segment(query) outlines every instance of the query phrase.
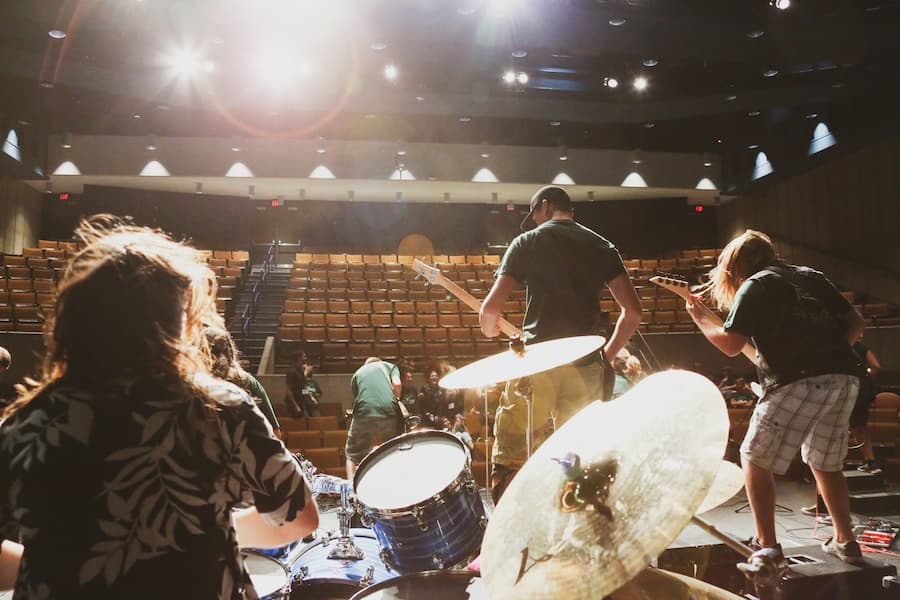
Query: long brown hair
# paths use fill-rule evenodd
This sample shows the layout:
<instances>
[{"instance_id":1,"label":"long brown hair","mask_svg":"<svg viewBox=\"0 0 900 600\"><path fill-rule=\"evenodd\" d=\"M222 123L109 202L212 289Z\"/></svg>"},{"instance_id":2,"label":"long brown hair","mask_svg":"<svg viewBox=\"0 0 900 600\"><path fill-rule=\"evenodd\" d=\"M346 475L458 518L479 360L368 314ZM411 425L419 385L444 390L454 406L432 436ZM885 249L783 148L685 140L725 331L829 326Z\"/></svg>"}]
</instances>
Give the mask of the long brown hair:
<instances>
[{"instance_id":1,"label":"long brown hair","mask_svg":"<svg viewBox=\"0 0 900 600\"><path fill-rule=\"evenodd\" d=\"M203 352L203 325L220 323L214 304L216 288L215 276L197 251L173 240L161 231L136 226L113 215L96 215L81 221L74 234L86 245L71 260L59 284L56 310L46 320L44 334L46 347L40 384L7 409L7 416L28 402L46 387L63 378L75 383L88 384L123 375L152 378L166 384L195 390L192 381L196 373L208 373L208 364Z\"/></svg>"},{"instance_id":2,"label":"long brown hair","mask_svg":"<svg viewBox=\"0 0 900 600\"><path fill-rule=\"evenodd\" d=\"M776 250L769 237L763 233L755 230L748 229L730 242L719 255L716 267L709 272L708 281L694 290L697 294L709 296L717 308L724 310L729 309L738 290L745 279L767 266L777 262Z\"/></svg>"}]
</instances>

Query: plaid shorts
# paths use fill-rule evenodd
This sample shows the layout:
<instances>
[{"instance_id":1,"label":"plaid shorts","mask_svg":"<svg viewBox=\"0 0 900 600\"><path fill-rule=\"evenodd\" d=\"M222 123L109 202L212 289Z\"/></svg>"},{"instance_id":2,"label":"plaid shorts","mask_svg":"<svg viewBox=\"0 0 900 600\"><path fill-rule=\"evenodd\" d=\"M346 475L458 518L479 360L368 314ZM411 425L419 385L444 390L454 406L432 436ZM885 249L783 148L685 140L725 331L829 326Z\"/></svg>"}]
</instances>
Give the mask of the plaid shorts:
<instances>
[{"instance_id":1,"label":"plaid shorts","mask_svg":"<svg viewBox=\"0 0 900 600\"><path fill-rule=\"evenodd\" d=\"M394 417L354 417L351 422L345 448L346 456L349 460L358 465L373 448L402 433L400 429L398 418Z\"/></svg>"},{"instance_id":2,"label":"plaid shorts","mask_svg":"<svg viewBox=\"0 0 900 600\"><path fill-rule=\"evenodd\" d=\"M781 474L786 472L798 449L802 449L802 459L814 469L829 472L841 471L847 451L849 418L858 392L859 380L855 376L839 374L827 374L798 380L765 393L753 413L748 431L741 447L742 460L748 461L759 467Z\"/></svg>"}]
</instances>

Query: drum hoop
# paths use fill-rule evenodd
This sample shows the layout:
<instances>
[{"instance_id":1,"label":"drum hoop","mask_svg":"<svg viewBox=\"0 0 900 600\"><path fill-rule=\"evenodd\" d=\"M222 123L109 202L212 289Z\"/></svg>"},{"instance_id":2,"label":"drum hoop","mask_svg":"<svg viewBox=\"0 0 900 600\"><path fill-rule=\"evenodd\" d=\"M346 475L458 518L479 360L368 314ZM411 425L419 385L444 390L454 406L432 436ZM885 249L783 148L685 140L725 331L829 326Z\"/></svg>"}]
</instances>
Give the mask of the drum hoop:
<instances>
[{"instance_id":1,"label":"drum hoop","mask_svg":"<svg viewBox=\"0 0 900 600\"><path fill-rule=\"evenodd\" d=\"M469 463L467 458L466 466L449 485L440 492L415 504L395 509L385 509L363 505L365 511L367 515L385 519L389 519L414 516L415 512L437 505L444 504L457 495L459 491L468 486L472 478L469 472Z\"/></svg>"},{"instance_id":2,"label":"drum hoop","mask_svg":"<svg viewBox=\"0 0 900 600\"><path fill-rule=\"evenodd\" d=\"M243 549L240 554L261 558L280 567L281 571L284 575L284 585L274 590L264 593L253 584L254 588L260 596L270 596L273 594L283 594L290 591L292 582L291 574L287 567L278 560L264 554L248 549ZM250 572L247 568L246 556L243 562L243 567L249 576ZM251 577L251 585L253 583Z\"/></svg>"},{"instance_id":3,"label":"drum hoop","mask_svg":"<svg viewBox=\"0 0 900 600\"><path fill-rule=\"evenodd\" d=\"M359 592L350 598L350 600L361 600L366 597L369 593L378 591L396 584L400 580L408 581L415 579L427 579L437 577L447 577L456 578L465 576L471 578L481 578L480 571L459 569L452 570L435 570L406 574L374 584L364 588Z\"/></svg>"},{"instance_id":4,"label":"drum hoop","mask_svg":"<svg viewBox=\"0 0 900 600\"><path fill-rule=\"evenodd\" d=\"M471 470L471 454L468 447L461 440L451 433L443 431L431 430L422 430L399 435L383 443L372 450L360 463L354 475L353 484L353 489L358 491L360 481L372 463L396 445L409 440L415 441L419 438L437 438L452 442L464 452L464 462L462 470L441 492L414 504L403 507L390 509L371 507L360 501L366 509L380 516L402 516L410 514L413 510L436 503L441 503L447 499L448 494L458 492L461 486L465 485L467 479L472 477L465 477Z\"/></svg>"},{"instance_id":5,"label":"drum hoop","mask_svg":"<svg viewBox=\"0 0 900 600\"><path fill-rule=\"evenodd\" d=\"M312 552L316 548L323 548L328 544L340 540L340 535L333 535L327 539L319 538L305 545L290 564L292 565L298 561L307 554ZM377 543L378 541L374 531L368 528L359 528L353 527L350 531L352 538L367 538Z\"/></svg>"}]
</instances>

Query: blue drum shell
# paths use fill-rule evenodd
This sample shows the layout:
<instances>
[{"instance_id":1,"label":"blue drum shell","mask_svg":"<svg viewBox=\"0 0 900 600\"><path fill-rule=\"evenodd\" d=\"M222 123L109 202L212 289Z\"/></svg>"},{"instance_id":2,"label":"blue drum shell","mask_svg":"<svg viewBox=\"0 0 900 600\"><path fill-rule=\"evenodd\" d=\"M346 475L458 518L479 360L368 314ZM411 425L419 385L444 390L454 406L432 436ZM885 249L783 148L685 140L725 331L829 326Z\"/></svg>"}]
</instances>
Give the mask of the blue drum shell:
<instances>
[{"instance_id":1,"label":"blue drum shell","mask_svg":"<svg viewBox=\"0 0 900 600\"><path fill-rule=\"evenodd\" d=\"M350 532L354 542L362 551L365 556L360 560L345 560L328 558L328 555L337 544L339 537L335 536L317 540L306 546L288 566L295 590L299 585L312 591L318 587L335 587L331 584L346 584L358 586L370 566L374 568L373 577L370 583L378 583L400 575L389 568L381 560L379 544L370 530L362 528L352 528ZM315 598L316 594L310 593L308 597Z\"/></svg>"},{"instance_id":2,"label":"blue drum shell","mask_svg":"<svg viewBox=\"0 0 900 600\"><path fill-rule=\"evenodd\" d=\"M417 505L418 515L407 513L384 513L368 508L366 514L372 521L372 527L389 563L398 571L408 573L448 568L458 565L477 554L481 544L486 524L484 506L477 489L467 471L437 497ZM420 523L427 527L424 531Z\"/></svg>"}]
</instances>

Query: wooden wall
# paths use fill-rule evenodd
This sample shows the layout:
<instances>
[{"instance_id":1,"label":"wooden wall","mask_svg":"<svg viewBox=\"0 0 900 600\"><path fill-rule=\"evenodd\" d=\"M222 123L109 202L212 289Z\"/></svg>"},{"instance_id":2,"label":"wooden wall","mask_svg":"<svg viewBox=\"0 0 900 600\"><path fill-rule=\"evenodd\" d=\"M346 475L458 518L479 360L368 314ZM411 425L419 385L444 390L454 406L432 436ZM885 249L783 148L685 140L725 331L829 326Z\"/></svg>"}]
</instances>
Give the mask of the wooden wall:
<instances>
[{"instance_id":1,"label":"wooden wall","mask_svg":"<svg viewBox=\"0 0 900 600\"><path fill-rule=\"evenodd\" d=\"M40 233L41 225L41 217L42 195L21 181L0 175L0 253L20 254L23 247L35 246Z\"/></svg>"},{"instance_id":2,"label":"wooden wall","mask_svg":"<svg viewBox=\"0 0 900 600\"><path fill-rule=\"evenodd\" d=\"M737 199L721 207L718 213L719 241L723 244L747 228L760 229L780 242L780 249L787 259L819 268L848 288L865 292L874 298L900 303L900 135L859 150L839 156L815 168L763 190Z\"/></svg>"}]
</instances>

